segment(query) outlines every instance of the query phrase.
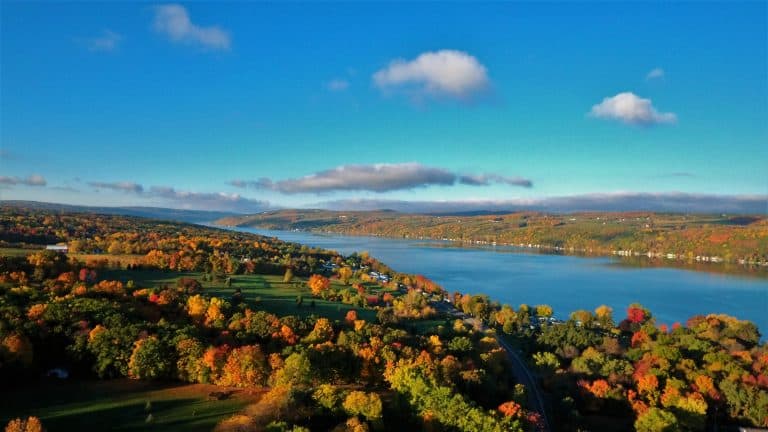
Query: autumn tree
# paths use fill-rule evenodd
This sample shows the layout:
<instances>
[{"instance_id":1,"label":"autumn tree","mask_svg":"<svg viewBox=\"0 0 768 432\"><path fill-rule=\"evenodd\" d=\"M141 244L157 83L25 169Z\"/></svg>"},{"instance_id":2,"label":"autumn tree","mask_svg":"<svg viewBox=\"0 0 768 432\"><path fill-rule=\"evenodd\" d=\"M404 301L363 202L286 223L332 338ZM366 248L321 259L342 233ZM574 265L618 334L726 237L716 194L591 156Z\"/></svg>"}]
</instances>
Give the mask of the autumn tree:
<instances>
[{"instance_id":1,"label":"autumn tree","mask_svg":"<svg viewBox=\"0 0 768 432\"><path fill-rule=\"evenodd\" d=\"M536 316L541 317L550 318L553 314L553 310L551 306L547 305L536 305L535 310Z\"/></svg>"},{"instance_id":2,"label":"autumn tree","mask_svg":"<svg viewBox=\"0 0 768 432\"><path fill-rule=\"evenodd\" d=\"M176 365L177 377L181 380L187 382L205 382L203 375L203 371L202 358L204 351L202 344L197 340L193 338L186 338L179 340L176 344L177 361Z\"/></svg>"},{"instance_id":3,"label":"autumn tree","mask_svg":"<svg viewBox=\"0 0 768 432\"><path fill-rule=\"evenodd\" d=\"M360 391L351 391L344 400L343 405L344 410L351 415L361 415L370 421L380 419L382 414L382 403L380 397L375 393L368 393Z\"/></svg>"},{"instance_id":4,"label":"autumn tree","mask_svg":"<svg viewBox=\"0 0 768 432\"><path fill-rule=\"evenodd\" d=\"M611 328L614 324L612 315L613 311L610 307L605 305L601 305L595 309L595 316L598 322L602 328Z\"/></svg>"},{"instance_id":5,"label":"autumn tree","mask_svg":"<svg viewBox=\"0 0 768 432\"><path fill-rule=\"evenodd\" d=\"M678 423L676 417L670 412L657 408L651 408L638 417L634 425L637 432L674 432L678 431Z\"/></svg>"},{"instance_id":6,"label":"autumn tree","mask_svg":"<svg viewBox=\"0 0 768 432\"><path fill-rule=\"evenodd\" d=\"M347 267L341 267L338 271L338 275L340 280L346 285L348 285L353 273L351 268Z\"/></svg>"},{"instance_id":7,"label":"autumn tree","mask_svg":"<svg viewBox=\"0 0 768 432\"><path fill-rule=\"evenodd\" d=\"M318 318L312 330L309 335L305 338L305 342L311 343L315 343L328 341L332 339L334 335L333 327L329 319L325 318Z\"/></svg>"},{"instance_id":8,"label":"autumn tree","mask_svg":"<svg viewBox=\"0 0 768 432\"><path fill-rule=\"evenodd\" d=\"M285 283L289 283L293 280L294 276L293 270L289 267L287 267L284 274L283 278L283 282Z\"/></svg>"},{"instance_id":9,"label":"autumn tree","mask_svg":"<svg viewBox=\"0 0 768 432\"><path fill-rule=\"evenodd\" d=\"M7 424L5 428L5 432L43 432L44 430L42 423L37 417L31 416L25 419L23 418L17 418L12 420Z\"/></svg>"},{"instance_id":10,"label":"autumn tree","mask_svg":"<svg viewBox=\"0 0 768 432\"><path fill-rule=\"evenodd\" d=\"M351 309L346 313L345 317L345 321L349 324L352 325L358 319L358 315L356 311L357 310Z\"/></svg>"},{"instance_id":11,"label":"autumn tree","mask_svg":"<svg viewBox=\"0 0 768 432\"><path fill-rule=\"evenodd\" d=\"M2 341L0 353L1 355L5 350L7 359L3 359L0 356L0 360L4 360L10 363L17 362L24 367L31 365L33 358L33 346L29 339L26 336L16 333L6 336Z\"/></svg>"},{"instance_id":12,"label":"autumn tree","mask_svg":"<svg viewBox=\"0 0 768 432\"><path fill-rule=\"evenodd\" d=\"M171 362L163 344L154 335L146 338L136 341L135 345L128 363L128 374L130 378L137 379L156 379L164 377L168 375L171 369Z\"/></svg>"},{"instance_id":13,"label":"autumn tree","mask_svg":"<svg viewBox=\"0 0 768 432\"><path fill-rule=\"evenodd\" d=\"M279 370L275 376L275 383L278 385L308 385L311 383L312 375L312 369L310 361L308 357L305 353L293 353L287 357L281 370Z\"/></svg>"},{"instance_id":14,"label":"autumn tree","mask_svg":"<svg viewBox=\"0 0 768 432\"><path fill-rule=\"evenodd\" d=\"M307 283L313 296L320 296L330 288L330 280L322 275L314 274L309 279Z\"/></svg>"},{"instance_id":15,"label":"autumn tree","mask_svg":"<svg viewBox=\"0 0 768 432\"><path fill-rule=\"evenodd\" d=\"M332 412L336 411L340 408L341 404L344 399L342 392L331 384L321 384L313 393L312 398L316 401L318 405Z\"/></svg>"},{"instance_id":16,"label":"autumn tree","mask_svg":"<svg viewBox=\"0 0 768 432\"><path fill-rule=\"evenodd\" d=\"M245 387L255 385L265 385L268 374L266 357L258 345L249 345L236 348L231 350L222 369L221 377L216 383L223 386Z\"/></svg>"}]
</instances>

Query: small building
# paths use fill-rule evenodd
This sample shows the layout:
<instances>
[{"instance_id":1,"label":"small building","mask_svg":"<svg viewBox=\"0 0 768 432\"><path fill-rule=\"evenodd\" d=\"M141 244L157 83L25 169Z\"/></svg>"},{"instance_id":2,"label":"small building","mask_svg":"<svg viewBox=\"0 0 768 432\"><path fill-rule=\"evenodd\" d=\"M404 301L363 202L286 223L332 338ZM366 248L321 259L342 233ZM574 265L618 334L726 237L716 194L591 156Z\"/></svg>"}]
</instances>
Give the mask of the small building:
<instances>
[{"instance_id":1,"label":"small building","mask_svg":"<svg viewBox=\"0 0 768 432\"><path fill-rule=\"evenodd\" d=\"M63 253L68 253L68 246L66 245L47 245L45 250L50 250Z\"/></svg>"}]
</instances>

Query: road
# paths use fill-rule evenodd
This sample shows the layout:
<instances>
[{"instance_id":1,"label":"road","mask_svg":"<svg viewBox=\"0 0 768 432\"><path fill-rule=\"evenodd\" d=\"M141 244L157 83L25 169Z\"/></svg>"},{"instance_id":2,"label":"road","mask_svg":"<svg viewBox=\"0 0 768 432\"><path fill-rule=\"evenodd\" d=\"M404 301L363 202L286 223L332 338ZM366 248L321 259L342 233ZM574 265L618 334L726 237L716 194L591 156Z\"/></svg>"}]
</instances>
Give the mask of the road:
<instances>
[{"instance_id":1,"label":"road","mask_svg":"<svg viewBox=\"0 0 768 432\"><path fill-rule=\"evenodd\" d=\"M538 384L538 382L527 366L527 365L518 352L510 345L497 335L495 337L499 344L506 352L512 368L513 375L518 382L526 387L528 396L529 409L537 412L541 415L542 423L542 432L547 432L551 431L550 424L547 415L541 389ZM459 312L458 315L454 309L451 314L461 318L467 323L478 329L478 321L474 318ZM489 328L480 322L480 327L483 332Z\"/></svg>"},{"instance_id":2,"label":"road","mask_svg":"<svg viewBox=\"0 0 768 432\"><path fill-rule=\"evenodd\" d=\"M512 366L512 370L516 380L527 388L528 392L528 397L529 407L540 414L543 422L543 431L548 432L551 430L546 412L544 401L538 383L517 351L499 336L495 336L501 347L504 348Z\"/></svg>"}]
</instances>

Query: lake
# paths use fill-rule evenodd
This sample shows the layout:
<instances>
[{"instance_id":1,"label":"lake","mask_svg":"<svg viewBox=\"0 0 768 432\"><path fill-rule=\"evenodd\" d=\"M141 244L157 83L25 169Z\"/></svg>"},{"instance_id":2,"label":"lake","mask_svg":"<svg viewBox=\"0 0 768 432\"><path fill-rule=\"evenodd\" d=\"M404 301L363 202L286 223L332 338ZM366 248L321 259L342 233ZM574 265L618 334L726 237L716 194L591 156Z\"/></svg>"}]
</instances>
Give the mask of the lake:
<instances>
[{"instance_id":1,"label":"lake","mask_svg":"<svg viewBox=\"0 0 768 432\"><path fill-rule=\"evenodd\" d=\"M234 229L275 237L285 240L338 251L344 255L365 250L397 271L423 275L435 281L449 292L486 294L495 300L515 306L525 303L530 305L547 304L553 307L557 317L566 319L572 311L580 309L593 310L601 304L612 306L616 320L624 318L627 305L637 302L651 310L659 324L685 323L688 318L698 314L723 313L755 322L765 336L768 329L768 279L670 268L634 267L623 265L620 258L608 257L599 258L527 253L507 247L445 247L451 245L441 241L395 239L244 228Z\"/></svg>"}]
</instances>

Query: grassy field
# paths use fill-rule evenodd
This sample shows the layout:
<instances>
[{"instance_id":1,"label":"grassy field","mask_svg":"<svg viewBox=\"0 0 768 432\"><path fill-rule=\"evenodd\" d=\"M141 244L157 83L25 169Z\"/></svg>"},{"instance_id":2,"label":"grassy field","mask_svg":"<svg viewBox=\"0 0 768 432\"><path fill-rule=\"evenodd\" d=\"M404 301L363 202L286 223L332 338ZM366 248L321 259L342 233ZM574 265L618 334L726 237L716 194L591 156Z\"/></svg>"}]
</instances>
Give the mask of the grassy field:
<instances>
[{"instance_id":1,"label":"grassy field","mask_svg":"<svg viewBox=\"0 0 768 432\"><path fill-rule=\"evenodd\" d=\"M26 256L34 252L36 252L43 249L34 249L12 248L0 248L0 256L8 256L13 257L22 256Z\"/></svg>"},{"instance_id":2,"label":"grassy field","mask_svg":"<svg viewBox=\"0 0 768 432\"><path fill-rule=\"evenodd\" d=\"M198 384L158 383L121 379L108 381L83 381L79 380L35 383L22 389L0 390L0 425L4 425L12 418L33 415L39 417L48 431L103 431L107 430L136 431L150 430L155 431L210 431L218 421L241 410L244 406L258 399L258 394L240 389L228 399L220 401L208 400L208 394L213 391L221 391L220 387ZM153 418L151 423L145 422L150 412ZM148 401L152 404L149 410L145 409Z\"/></svg>"},{"instance_id":3,"label":"grassy field","mask_svg":"<svg viewBox=\"0 0 768 432\"><path fill-rule=\"evenodd\" d=\"M357 310L359 319L375 321L376 314L374 310L356 308L340 302L332 302L312 297L306 284L307 278L295 277L291 283L284 283L281 275L233 275L231 287L227 287L224 280L203 283L203 273L189 272L185 273L154 270L126 270L106 269L99 272L99 277L103 279L119 280L125 283L132 279L139 288L153 288L165 286L174 287L179 277L191 277L201 281L206 292L228 299L234 294L236 288L240 288L246 300L256 309L266 310L279 316L290 315L305 317L311 315L325 316L332 319L343 320L347 312L351 309ZM111 261L137 261L137 255L89 255L71 254L80 260L95 259L107 259ZM25 256L34 250L15 248L0 248L0 256ZM365 283L369 295L377 294L383 290L380 286ZM349 288L336 279L332 279L332 288L336 289ZM297 307L296 299L299 294L304 300L302 307ZM311 307L313 299L316 306Z\"/></svg>"},{"instance_id":4,"label":"grassy field","mask_svg":"<svg viewBox=\"0 0 768 432\"><path fill-rule=\"evenodd\" d=\"M207 293L228 299L234 294L236 288L240 288L247 302L257 309L266 310L279 316L290 315L305 317L313 314L339 320L343 320L348 310L357 309L359 319L375 321L375 310L355 308L349 305L312 298L304 278L295 277L291 283L283 283L283 276L269 275L234 275L232 279L232 287L227 287L224 281L202 282L204 289ZM165 284L169 286L175 286L177 278L184 276L189 277L202 281L203 273L185 273L144 270L131 271L123 270L103 270L99 277L124 281L133 280L137 287L148 288L160 287ZM347 288L337 280L332 280L333 289ZM302 294L304 301L302 307L297 307L295 298ZM315 304L314 308L309 305L314 300Z\"/></svg>"}]
</instances>

